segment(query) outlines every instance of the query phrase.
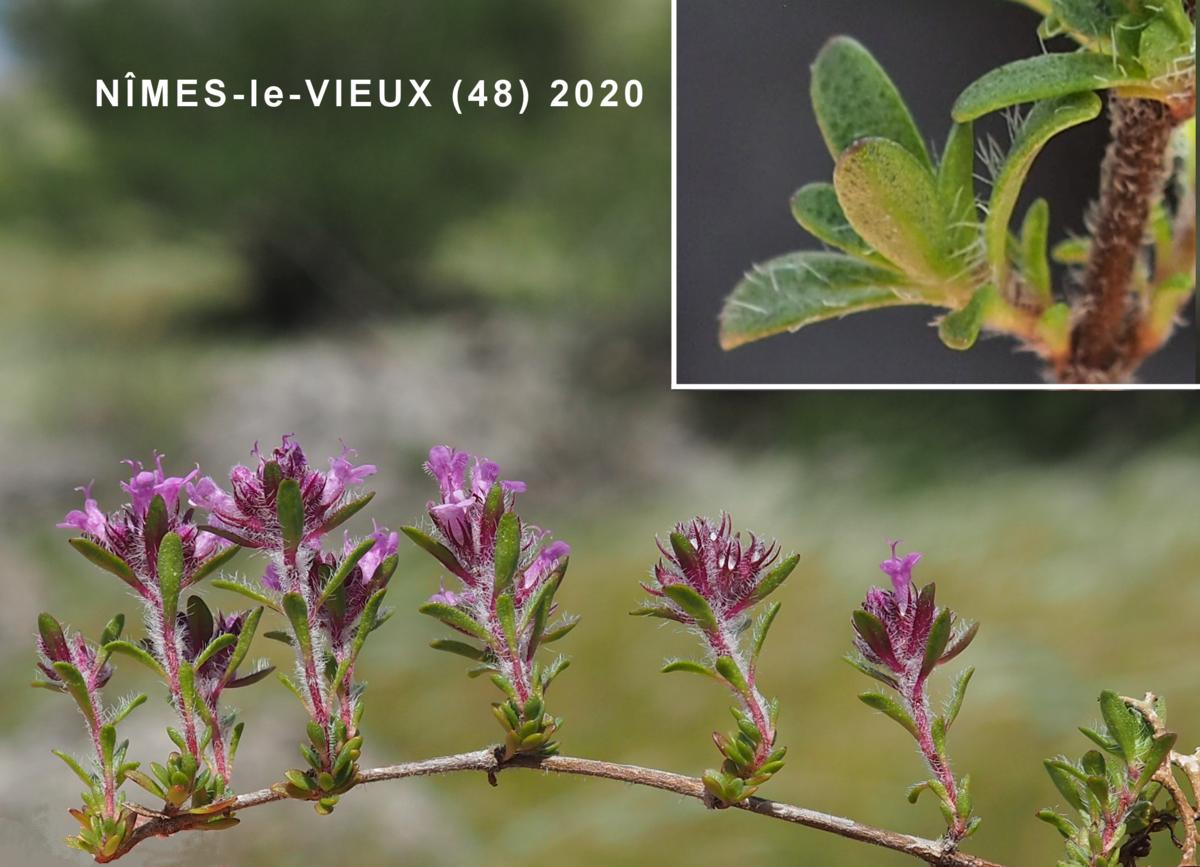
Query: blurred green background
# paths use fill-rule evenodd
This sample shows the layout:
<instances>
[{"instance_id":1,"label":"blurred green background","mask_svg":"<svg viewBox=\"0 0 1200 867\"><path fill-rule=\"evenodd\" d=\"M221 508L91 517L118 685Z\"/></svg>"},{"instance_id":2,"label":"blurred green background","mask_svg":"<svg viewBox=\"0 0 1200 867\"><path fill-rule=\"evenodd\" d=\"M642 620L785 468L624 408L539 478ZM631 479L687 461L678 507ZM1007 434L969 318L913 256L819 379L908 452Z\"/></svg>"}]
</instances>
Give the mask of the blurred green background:
<instances>
[{"instance_id":1,"label":"blurred green background","mask_svg":"<svg viewBox=\"0 0 1200 867\"><path fill-rule=\"evenodd\" d=\"M419 467L428 445L444 441L488 455L530 486L521 509L575 548L561 604L585 619L562 647L575 661L551 693L567 752L697 773L714 761L708 731L728 724L724 698L711 684L656 672L663 658L691 652L689 636L626 615L655 556L653 536L690 514L731 510L738 525L774 536L803 555L763 662L763 687L782 699L781 735L792 761L763 794L910 832L936 835L940 820L931 804L907 805L902 789L920 777L917 756L896 726L855 701L866 680L838 660L850 645L849 613L878 574L890 536L926 553L919 577L938 580L941 600L984 624L965 661L980 669L950 746L960 770L971 772L983 826L970 848L1011 865L1053 863L1058 837L1031 814L1056 800L1039 760L1087 746L1074 727L1095 722L1100 689L1162 691L1186 743L1200 740L1196 656L1200 405L1186 394L706 394L668 392L669 21L666 2L409 3L386 12L364 4L37 2L8 3L0 47L0 566L0 864L82 863L61 846L78 786L49 748L86 749L77 716L51 694L29 691L34 617L44 609L93 634L116 609L137 616L121 585L75 556L53 524L80 500L72 488L94 478L102 504L116 505L123 459L162 449L175 470L197 461L214 474L291 430L317 460L344 439L380 468L371 515L394 527L418 517L431 490ZM479 775L385 783L350 794L333 816L317 822L308 806L281 804L252 811L236 831L145 843L129 864L607 864L718 863L907 864L907 859L749 815L707 813L695 802L615 784L512 772L493 790ZM636 111L497 114L154 112L94 113L92 78L139 75L471 77L641 78L647 103ZM400 610L368 651L367 762L380 764L475 748L495 738L490 685L466 679L458 659L427 649L439 627L414 612L441 577L428 559L405 548L390 602ZM269 682L237 695L248 725L235 781L245 791L265 785L295 764L303 717L279 685ZM136 758L159 759L169 748L161 689L122 665L108 694L147 689L154 700L127 723ZM228 607L238 600L208 589L209 603Z\"/></svg>"}]
</instances>

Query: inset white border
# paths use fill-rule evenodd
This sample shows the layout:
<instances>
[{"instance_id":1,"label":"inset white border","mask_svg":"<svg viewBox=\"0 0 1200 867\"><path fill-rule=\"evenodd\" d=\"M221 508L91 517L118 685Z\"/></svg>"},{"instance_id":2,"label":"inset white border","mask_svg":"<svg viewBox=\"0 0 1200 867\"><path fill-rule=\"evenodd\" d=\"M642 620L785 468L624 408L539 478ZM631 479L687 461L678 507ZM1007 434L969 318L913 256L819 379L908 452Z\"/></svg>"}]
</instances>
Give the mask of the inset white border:
<instances>
[{"instance_id":1,"label":"inset white border","mask_svg":"<svg viewBox=\"0 0 1200 867\"><path fill-rule=\"evenodd\" d=\"M891 384L887 383L815 384L789 384L679 383L678 378L678 316L677 303L678 281L678 174L677 93L678 61L677 0L671 0L671 277L671 390L676 391L856 391L873 390L928 391L1101 391L1200 391L1200 383L1099 385L1029 384L982 383L978 384Z\"/></svg>"}]
</instances>

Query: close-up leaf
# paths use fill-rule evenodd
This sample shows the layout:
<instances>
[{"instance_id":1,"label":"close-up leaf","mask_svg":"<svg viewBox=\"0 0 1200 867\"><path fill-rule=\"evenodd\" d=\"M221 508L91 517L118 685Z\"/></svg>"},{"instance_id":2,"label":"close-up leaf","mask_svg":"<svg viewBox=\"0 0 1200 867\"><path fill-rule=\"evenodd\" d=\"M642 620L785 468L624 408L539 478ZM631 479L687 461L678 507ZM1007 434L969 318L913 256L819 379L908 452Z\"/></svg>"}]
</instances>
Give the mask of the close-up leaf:
<instances>
[{"instance_id":1,"label":"close-up leaf","mask_svg":"<svg viewBox=\"0 0 1200 867\"><path fill-rule=\"evenodd\" d=\"M924 140L898 90L880 64L860 42L847 36L838 36L829 40L818 55L812 69L811 96L815 115L831 155L836 160L857 140L867 137L886 138L900 145L928 170L933 168Z\"/></svg>"},{"instance_id":2,"label":"close-up leaf","mask_svg":"<svg viewBox=\"0 0 1200 867\"><path fill-rule=\"evenodd\" d=\"M1082 93L1144 83L1144 73L1134 62L1126 60L1118 64L1110 57L1082 51L1074 53L1048 54L1016 61L989 72L968 86L955 102L952 112L955 121L963 123L1010 106L1070 96Z\"/></svg>"},{"instance_id":3,"label":"close-up leaf","mask_svg":"<svg viewBox=\"0 0 1200 867\"><path fill-rule=\"evenodd\" d=\"M722 349L729 350L751 342L818 322L872 309L916 303L903 293L908 280L897 272L836 253L805 251L782 256L755 267L736 287L726 301L720 317L720 341Z\"/></svg>"},{"instance_id":4,"label":"close-up leaf","mask_svg":"<svg viewBox=\"0 0 1200 867\"><path fill-rule=\"evenodd\" d=\"M1101 110L1101 102L1094 93L1087 92L1039 102L1021 124L1003 164L996 173L985 222L984 236L995 285L1002 290L1007 285L1009 224L1026 178L1036 157L1052 138L1065 130L1096 118Z\"/></svg>"},{"instance_id":5,"label":"close-up leaf","mask_svg":"<svg viewBox=\"0 0 1200 867\"><path fill-rule=\"evenodd\" d=\"M838 159L834 173L834 184L840 202L851 225L871 246L915 280L933 283L948 278L961 267L953 257L952 243L948 231L946 216L934 174L907 150L895 142L882 138L864 138L854 143Z\"/></svg>"}]
</instances>

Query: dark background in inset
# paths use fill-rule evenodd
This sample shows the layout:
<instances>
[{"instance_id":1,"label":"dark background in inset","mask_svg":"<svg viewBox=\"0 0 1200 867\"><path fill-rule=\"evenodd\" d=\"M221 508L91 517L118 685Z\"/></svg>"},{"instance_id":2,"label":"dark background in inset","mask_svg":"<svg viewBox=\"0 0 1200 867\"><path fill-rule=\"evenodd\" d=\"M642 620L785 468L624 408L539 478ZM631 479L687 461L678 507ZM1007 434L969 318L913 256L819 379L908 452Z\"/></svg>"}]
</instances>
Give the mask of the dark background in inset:
<instances>
[{"instance_id":1,"label":"dark background in inset","mask_svg":"<svg viewBox=\"0 0 1200 867\"><path fill-rule=\"evenodd\" d=\"M1014 353L1012 340L990 337L965 354L946 349L926 326L934 314L929 308L894 308L811 326L794 335L781 335L725 353L717 345L717 315L725 296L752 264L792 250L821 248L792 218L788 206L791 193L806 182L830 179L833 165L813 116L808 94L810 65L826 39L841 32L855 36L877 56L904 95L924 135L941 148L950 125L949 108L964 86L991 68L1040 52L1033 13L1002 0L806 0L797 3L784 0L689 0L678 7L678 381L682 383L1037 383L1041 368L1034 355ZM1107 124L1102 118L1054 139L1034 165L1018 213L1036 196L1046 196L1052 206L1051 243L1083 228L1083 213L1097 190L1099 164L1107 139ZM1142 368L1138 380L1149 383L1195 382L1195 309L1166 348ZM977 135L990 134L1007 144L1003 120L995 116L977 126Z\"/></svg>"}]
</instances>

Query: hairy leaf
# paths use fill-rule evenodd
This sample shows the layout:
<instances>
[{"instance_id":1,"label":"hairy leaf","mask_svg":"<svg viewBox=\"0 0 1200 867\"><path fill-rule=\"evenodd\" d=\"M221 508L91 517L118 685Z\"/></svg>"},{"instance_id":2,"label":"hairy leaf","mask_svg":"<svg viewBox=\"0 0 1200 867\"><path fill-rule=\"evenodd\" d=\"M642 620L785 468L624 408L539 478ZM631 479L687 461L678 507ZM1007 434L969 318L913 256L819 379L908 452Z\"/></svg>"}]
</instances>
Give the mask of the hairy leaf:
<instances>
[{"instance_id":1,"label":"hairy leaf","mask_svg":"<svg viewBox=\"0 0 1200 867\"><path fill-rule=\"evenodd\" d=\"M958 269L952 258L945 216L936 181L930 169L899 144L884 138L865 138L856 142L841 155L834 170L834 186L847 218L858 234L880 253L915 279L936 283Z\"/></svg>"},{"instance_id":2,"label":"hairy leaf","mask_svg":"<svg viewBox=\"0 0 1200 867\"><path fill-rule=\"evenodd\" d=\"M976 119L988 113L1014 105L1075 95L1087 92L1143 83L1145 76L1140 67L1127 60L1118 65L1112 58L1081 50L1075 53L1048 54L1016 61L989 72L968 86L959 97L952 110L953 119L960 123Z\"/></svg>"},{"instance_id":3,"label":"hairy leaf","mask_svg":"<svg viewBox=\"0 0 1200 867\"><path fill-rule=\"evenodd\" d=\"M671 584L663 588L664 594L690 617L696 624L700 628L707 631L715 631L718 627L717 620L709 604L696 590L685 584Z\"/></svg>"},{"instance_id":4,"label":"hairy leaf","mask_svg":"<svg viewBox=\"0 0 1200 867\"><path fill-rule=\"evenodd\" d=\"M794 331L806 325L862 311L914 302L897 293L909 281L897 272L836 253L804 251L782 256L755 267L737 286L726 301L721 316L720 341L722 348L727 350L786 331Z\"/></svg>"},{"instance_id":5,"label":"hairy leaf","mask_svg":"<svg viewBox=\"0 0 1200 867\"><path fill-rule=\"evenodd\" d=\"M999 288L1006 285L1008 269L1008 227L1023 185L1034 160L1049 140L1061 132L1095 118L1101 112L1101 102L1095 94L1088 92L1045 101L1038 103L1025 120L1011 145L1007 158L995 177L985 225L984 234L994 282Z\"/></svg>"},{"instance_id":6,"label":"hairy leaf","mask_svg":"<svg viewBox=\"0 0 1200 867\"><path fill-rule=\"evenodd\" d=\"M835 160L856 141L865 137L883 137L899 144L928 169L932 171L932 163L922 137L897 88L880 65L864 46L852 38L840 36L829 40L818 55L812 70L811 95L817 121L831 154Z\"/></svg>"},{"instance_id":7,"label":"hairy leaf","mask_svg":"<svg viewBox=\"0 0 1200 867\"><path fill-rule=\"evenodd\" d=\"M877 261L881 259L851 226L838 200L836 191L831 183L809 183L796 192L791 199L791 211L797 222L807 231L822 242L858 257Z\"/></svg>"},{"instance_id":8,"label":"hairy leaf","mask_svg":"<svg viewBox=\"0 0 1200 867\"><path fill-rule=\"evenodd\" d=\"M910 715L894 700L882 694L873 692L868 692L859 695L860 701L872 708L882 712L904 727L914 738L918 736L916 726Z\"/></svg>"},{"instance_id":9,"label":"hairy leaf","mask_svg":"<svg viewBox=\"0 0 1200 867\"><path fill-rule=\"evenodd\" d=\"M690 660L676 660L668 663L661 669L662 673L683 672L687 672L701 675L715 679L718 675L713 669L698 662Z\"/></svg>"},{"instance_id":10,"label":"hairy leaf","mask_svg":"<svg viewBox=\"0 0 1200 867\"><path fill-rule=\"evenodd\" d=\"M1050 217L1049 204L1044 198L1038 198L1029 208L1022 223L1021 236L1021 256L1022 272L1028 285L1035 290L1041 300L1049 301L1051 297L1051 277L1047 249Z\"/></svg>"}]
</instances>

